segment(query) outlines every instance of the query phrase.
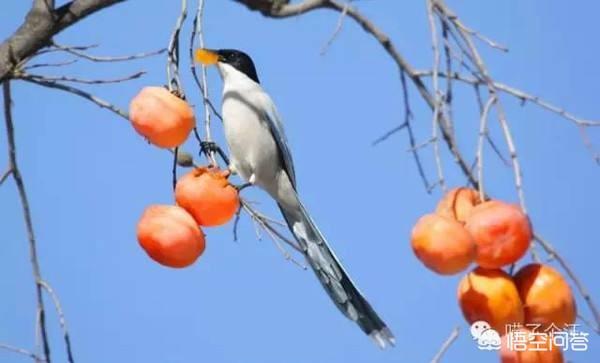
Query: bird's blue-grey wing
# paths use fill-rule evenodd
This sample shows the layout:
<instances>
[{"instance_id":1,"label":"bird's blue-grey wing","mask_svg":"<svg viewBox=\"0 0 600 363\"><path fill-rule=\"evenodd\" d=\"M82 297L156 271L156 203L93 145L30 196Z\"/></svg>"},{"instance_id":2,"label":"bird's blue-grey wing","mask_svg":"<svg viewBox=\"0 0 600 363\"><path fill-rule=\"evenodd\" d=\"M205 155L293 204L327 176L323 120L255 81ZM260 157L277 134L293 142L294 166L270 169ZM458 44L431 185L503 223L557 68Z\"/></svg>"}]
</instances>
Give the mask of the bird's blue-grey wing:
<instances>
[{"instance_id":1,"label":"bird's blue-grey wing","mask_svg":"<svg viewBox=\"0 0 600 363\"><path fill-rule=\"evenodd\" d=\"M282 121L272 101L268 99L267 106L264 111L265 120L274 139L277 145L283 166L294 188L296 188L295 172L292 157L289 148Z\"/></svg>"}]
</instances>

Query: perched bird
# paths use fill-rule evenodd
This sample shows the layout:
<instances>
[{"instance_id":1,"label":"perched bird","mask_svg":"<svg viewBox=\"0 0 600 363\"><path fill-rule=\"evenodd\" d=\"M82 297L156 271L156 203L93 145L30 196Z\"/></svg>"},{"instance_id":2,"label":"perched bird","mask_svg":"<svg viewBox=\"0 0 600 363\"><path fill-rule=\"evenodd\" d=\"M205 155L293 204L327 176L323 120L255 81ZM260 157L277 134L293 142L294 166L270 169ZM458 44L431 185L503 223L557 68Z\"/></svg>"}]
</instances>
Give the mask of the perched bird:
<instances>
[{"instance_id":1,"label":"perched bird","mask_svg":"<svg viewBox=\"0 0 600 363\"><path fill-rule=\"evenodd\" d=\"M296 181L293 163L281 119L271 98L261 87L255 66L251 58L242 51L229 49L213 50L201 49L196 52L196 60L206 65L216 64L223 81L222 114L225 135L230 153L229 169L250 184L262 188L276 201L291 231L321 283L335 304L345 316L352 320L382 348L395 343L394 336L354 284L301 202L296 191Z\"/></svg>"}]
</instances>

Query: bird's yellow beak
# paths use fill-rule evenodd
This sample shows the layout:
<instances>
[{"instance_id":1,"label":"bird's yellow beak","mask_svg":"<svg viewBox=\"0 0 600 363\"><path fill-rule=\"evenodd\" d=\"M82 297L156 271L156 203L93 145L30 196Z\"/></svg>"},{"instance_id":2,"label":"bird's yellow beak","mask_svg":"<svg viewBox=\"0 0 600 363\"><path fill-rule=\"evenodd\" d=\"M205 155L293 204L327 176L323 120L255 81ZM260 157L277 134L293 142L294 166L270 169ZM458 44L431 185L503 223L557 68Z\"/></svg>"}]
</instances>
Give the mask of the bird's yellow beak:
<instances>
[{"instance_id":1,"label":"bird's yellow beak","mask_svg":"<svg viewBox=\"0 0 600 363\"><path fill-rule=\"evenodd\" d=\"M217 63L219 59L219 55L214 51L207 49L197 49L195 55L195 59L196 61L205 65L213 65Z\"/></svg>"}]
</instances>

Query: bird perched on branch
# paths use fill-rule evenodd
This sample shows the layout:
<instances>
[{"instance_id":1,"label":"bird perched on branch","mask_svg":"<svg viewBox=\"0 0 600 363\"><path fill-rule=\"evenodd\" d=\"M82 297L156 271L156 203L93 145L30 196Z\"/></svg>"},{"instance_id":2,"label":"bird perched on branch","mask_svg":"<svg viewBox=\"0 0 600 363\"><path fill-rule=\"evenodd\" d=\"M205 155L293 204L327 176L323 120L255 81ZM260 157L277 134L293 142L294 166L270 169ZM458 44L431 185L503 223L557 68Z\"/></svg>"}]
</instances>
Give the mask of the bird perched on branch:
<instances>
[{"instance_id":1,"label":"bird perched on branch","mask_svg":"<svg viewBox=\"0 0 600 363\"><path fill-rule=\"evenodd\" d=\"M345 316L352 320L382 348L394 344L394 336L354 284L300 200L296 190L296 181L293 163L281 119L271 98L261 87L255 66L251 58L242 51L227 49L215 50L201 49L196 52L196 60L206 65L216 64L223 81L223 91L222 112L225 136L230 150L230 170L236 173L249 184L262 188L276 201L291 231L309 263L332 300Z\"/></svg>"}]
</instances>

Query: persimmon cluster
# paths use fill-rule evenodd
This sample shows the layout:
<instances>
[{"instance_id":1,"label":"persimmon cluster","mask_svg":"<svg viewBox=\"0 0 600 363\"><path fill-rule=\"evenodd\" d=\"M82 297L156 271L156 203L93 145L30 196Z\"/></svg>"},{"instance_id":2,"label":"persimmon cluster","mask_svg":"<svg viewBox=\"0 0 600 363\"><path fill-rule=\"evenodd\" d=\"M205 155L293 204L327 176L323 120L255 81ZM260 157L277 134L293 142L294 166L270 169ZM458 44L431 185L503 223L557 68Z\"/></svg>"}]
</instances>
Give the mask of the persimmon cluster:
<instances>
[{"instance_id":1,"label":"persimmon cluster","mask_svg":"<svg viewBox=\"0 0 600 363\"><path fill-rule=\"evenodd\" d=\"M229 172L213 167L199 167L186 174L177 181L175 189L175 205L152 205L146 208L137 224L137 238L141 246L152 259L165 266L180 268L192 265L205 250L205 235L201 227L221 226L231 220L239 208L240 202L237 189L228 182ZM162 148L171 148L178 147L187 140L196 123L193 111L189 104L162 87L145 87L130 103L130 120L135 130L152 144Z\"/></svg>"},{"instance_id":2,"label":"persimmon cluster","mask_svg":"<svg viewBox=\"0 0 600 363\"><path fill-rule=\"evenodd\" d=\"M435 213L425 215L418 220L412 231L411 244L415 255L427 268L441 275L453 275L464 271L474 262L477 266L461 279L457 292L460 309L469 324L479 321L486 321L505 341L508 326L537 327L538 331L561 330L574 323L576 318L576 304L570 286L559 272L546 264L532 263L521 268L512 276L502 269L517 263L527 252L531 244L533 235L531 223L520 207L497 200L483 200L478 192L469 188L455 188L448 192L438 204ZM501 361L505 363L554 363L563 362L562 352L558 346L543 350L533 348L517 352L510 351L502 344Z\"/></svg>"}]
</instances>

